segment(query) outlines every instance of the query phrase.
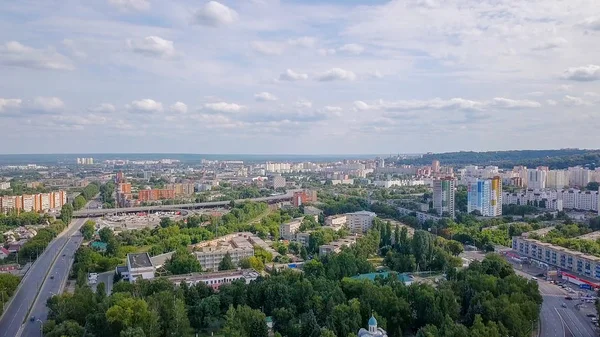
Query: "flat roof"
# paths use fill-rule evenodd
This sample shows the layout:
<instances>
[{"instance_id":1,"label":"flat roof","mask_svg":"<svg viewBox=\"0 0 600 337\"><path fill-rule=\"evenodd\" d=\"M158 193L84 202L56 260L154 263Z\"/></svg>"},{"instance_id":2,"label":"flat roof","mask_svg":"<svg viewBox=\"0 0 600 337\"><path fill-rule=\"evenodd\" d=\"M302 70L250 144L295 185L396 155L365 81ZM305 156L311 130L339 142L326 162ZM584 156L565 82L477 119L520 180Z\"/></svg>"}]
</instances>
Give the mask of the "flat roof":
<instances>
[{"instance_id":1,"label":"flat roof","mask_svg":"<svg viewBox=\"0 0 600 337\"><path fill-rule=\"evenodd\" d=\"M544 246L548 248L575 256L592 261L600 262L600 257L595 256L586 254L582 252L569 249L561 246L555 245L548 243L542 242L538 240L532 239L525 237L520 237L521 240L536 244L542 246Z\"/></svg>"},{"instance_id":2,"label":"flat roof","mask_svg":"<svg viewBox=\"0 0 600 337\"><path fill-rule=\"evenodd\" d=\"M176 275L167 277L170 281L174 282L191 281L199 281L218 278L240 277L247 278L257 278L261 275L253 269L241 269L243 270L228 271L224 271L209 273L193 273L180 275Z\"/></svg>"},{"instance_id":3,"label":"flat roof","mask_svg":"<svg viewBox=\"0 0 600 337\"><path fill-rule=\"evenodd\" d=\"M131 268L140 268L153 267L153 266L152 262L148 253L133 253L127 255Z\"/></svg>"}]
</instances>

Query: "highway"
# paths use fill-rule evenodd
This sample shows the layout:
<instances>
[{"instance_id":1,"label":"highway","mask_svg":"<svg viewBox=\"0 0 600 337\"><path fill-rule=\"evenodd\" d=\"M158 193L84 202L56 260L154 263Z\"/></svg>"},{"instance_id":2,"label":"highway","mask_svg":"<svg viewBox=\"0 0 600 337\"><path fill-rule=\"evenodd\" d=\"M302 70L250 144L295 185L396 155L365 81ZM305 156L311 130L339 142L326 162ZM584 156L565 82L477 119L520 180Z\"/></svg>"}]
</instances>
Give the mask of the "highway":
<instances>
[{"instance_id":1,"label":"highway","mask_svg":"<svg viewBox=\"0 0 600 337\"><path fill-rule=\"evenodd\" d=\"M30 324L34 324L29 321L28 312L34 301L38 293L40 286L45 285L43 290L52 291L43 283L46 281L47 271L50 270L55 257L59 256L65 245L69 241L72 234L78 232L79 228L83 225L85 219L77 219L72 222L70 227L58 237L51 242L46 249L33 264L22 280L20 286L14 295L13 299L5 309L4 313L0 320L0 337L13 337L18 336L19 329L23 323ZM37 334L31 336L39 336L39 322L37 322ZM55 282L59 281L56 279L51 281ZM43 304L45 307L45 299Z\"/></svg>"},{"instance_id":2,"label":"highway","mask_svg":"<svg viewBox=\"0 0 600 337\"><path fill-rule=\"evenodd\" d=\"M207 207L225 206L230 204L230 201L217 201L213 202L193 203L172 205L150 206L133 207L125 208L97 209L82 209L73 213L73 217L95 217L102 216L107 214L139 212L168 210L189 209ZM236 203L247 201L263 202L276 201L281 201L290 200L293 196L293 192L296 190L290 190L285 194L273 196L248 199L235 200Z\"/></svg>"},{"instance_id":3,"label":"highway","mask_svg":"<svg viewBox=\"0 0 600 337\"><path fill-rule=\"evenodd\" d=\"M38 320L44 322L47 320L48 312L46 305L48 299L53 296L61 293L68 278L70 269L73 262L74 255L83 240L82 234L78 231L67 234L68 241L56 259L54 264L51 268L39 294L30 312L30 316L34 316L36 320L32 322L28 320L25 324L21 337L35 337L40 336L40 330L41 324ZM83 223L87 219L77 220Z\"/></svg>"}]
</instances>

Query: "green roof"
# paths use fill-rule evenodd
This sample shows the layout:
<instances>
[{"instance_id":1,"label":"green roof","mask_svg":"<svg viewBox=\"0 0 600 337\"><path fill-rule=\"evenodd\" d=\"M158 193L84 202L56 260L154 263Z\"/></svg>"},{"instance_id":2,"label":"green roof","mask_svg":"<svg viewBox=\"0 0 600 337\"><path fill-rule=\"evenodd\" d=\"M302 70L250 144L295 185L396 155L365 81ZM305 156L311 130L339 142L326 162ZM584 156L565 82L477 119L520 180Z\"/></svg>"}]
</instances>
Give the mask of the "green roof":
<instances>
[{"instance_id":1,"label":"green roof","mask_svg":"<svg viewBox=\"0 0 600 337\"><path fill-rule=\"evenodd\" d=\"M107 248L107 243L99 241L94 241L96 242L92 242L90 246L94 249L101 250L106 250Z\"/></svg>"},{"instance_id":2,"label":"green roof","mask_svg":"<svg viewBox=\"0 0 600 337\"><path fill-rule=\"evenodd\" d=\"M408 274L403 273L401 274L391 271L393 272L376 272L372 273L362 274L352 277L352 279L363 280L369 280L374 281L377 276L384 278L386 278L393 274L397 275L398 279L403 282L408 282L412 281L412 276Z\"/></svg>"}]
</instances>

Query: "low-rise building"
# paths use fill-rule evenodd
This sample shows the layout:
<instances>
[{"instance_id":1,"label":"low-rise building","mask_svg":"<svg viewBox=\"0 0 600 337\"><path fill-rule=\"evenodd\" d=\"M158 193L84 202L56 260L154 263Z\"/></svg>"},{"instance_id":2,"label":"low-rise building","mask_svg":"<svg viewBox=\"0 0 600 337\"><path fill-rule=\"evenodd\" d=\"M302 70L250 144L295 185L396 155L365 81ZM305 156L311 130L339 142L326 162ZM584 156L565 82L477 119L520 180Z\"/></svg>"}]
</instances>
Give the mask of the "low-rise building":
<instances>
[{"instance_id":1,"label":"low-rise building","mask_svg":"<svg viewBox=\"0 0 600 337\"><path fill-rule=\"evenodd\" d=\"M303 218L297 218L280 225L279 231L280 237L284 239L285 240L289 240L293 239L296 233L299 229L302 224L302 222Z\"/></svg>"},{"instance_id":2,"label":"low-rise building","mask_svg":"<svg viewBox=\"0 0 600 337\"><path fill-rule=\"evenodd\" d=\"M376 216L375 212L365 211L357 211L359 212L349 213L346 214L347 222L348 227L352 233L363 233L368 231L372 227L373 221Z\"/></svg>"},{"instance_id":3,"label":"low-rise building","mask_svg":"<svg viewBox=\"0 0 600 337\"><path fill-rule=\"evenodd\" d=\"M10 189L11 185L10 186L10 182L0 182L0 190L3 190Z\"/></svg>"},{"instance_id":4,"label":"low-rise building","mask_svg":"<svg viewBox=\"0 0 600 337\"><path fill-rule=\"evenodd\" d=\"M357 234L358 235L353 235L345 238L334 241L324 245L319 246L319 255L326 255L332 253L340 253L343 247L349 247L355 244L357 239L362 236Z\"/></svg>"},{"instance_id":5,"label":"low-rise building","mask_svg":"<svg viewBox=\"0 0 600 337\"><path fill-rule=\"evenodd\" d=\"M0 260L2 260L6 258L10 255L10 252L6 249L4 247L0 247Z\"/></svg>"},{"instance_id":6,"label":"low-rise building","mask_svg":"<svg viewBox=\"0 0 600 337\"><path fill-rule=\"evenodd\" d=\"M214 240L202 242L195 245L191 246L203 269L209 271L217 271L220 264L226 254L229 254L234 264L238 265L241 260L248 257L254 256L254 246L258 246L270 252L274 257L279 255L261 239L252 233L243 232L228 235Z\"/></svg>"},{"instance_id":7,"label":"low-rise building","mask_svg":"<svg viewBox=\"0 0 600 337\"><path fill-rule=\"evenodd\" d=\"M308 246L309 244L310 236L312 232L313 231L310 231L306 232L302 232L296 233L296 241L304 246Z\"/></svg>"},{"instance_id":8,"label":"low-rise building","mask_svg":"<svg viewBox=\"0 0 600 337\"><path fill-rule=\"evenodd\" d=\"M329 216L325 218L325 226L329 227L337 231L344 227L347 223L347 216L344 214L340 215L335 215Z\"/></svg>"},{"instance_id":9,"label":"low-rise building","mask_svg":"<svg viewBox=\"0 0 600 337\"><path fill-rule=\"evenodd\" d=\"M154 277L155 268L152 262L148 253L135 253L133 254L128 254L127 257L128 281L132 283L139 279L153 279Z\"/></svg>"},{"instance_id":10,"label":"low-rise building","mask_svg":"<svg viewBox=\"0 0 600 337\"><path fill-rule=\"evenodd\" d=\"M261 275L253 269L243 269L243 270L214 272L212 273L194 273L182 275L176 275L168 277L169 280L178 286L185 283L191 286L195 285L199 283L203 283L208 286L209 286L215 290L218 290L220 286L231 283L238 280L244 280L246 285L255 280Z\"/></svg>"}]
</instances>

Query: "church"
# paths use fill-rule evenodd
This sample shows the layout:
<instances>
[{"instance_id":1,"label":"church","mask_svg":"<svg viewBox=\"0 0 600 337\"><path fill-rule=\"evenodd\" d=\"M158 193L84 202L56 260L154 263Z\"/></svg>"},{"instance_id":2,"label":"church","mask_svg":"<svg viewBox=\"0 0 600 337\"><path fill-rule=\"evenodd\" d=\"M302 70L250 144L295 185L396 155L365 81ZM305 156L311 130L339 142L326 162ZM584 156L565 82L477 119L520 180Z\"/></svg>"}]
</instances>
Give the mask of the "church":
<instances>
[{"instance_id":1,"label":"church","mask_svg":"<svg viewBox=\"0 0 600 337\"><path fill-rule=\"evenodd\" d=\"M358 333L358 337L387 337L387 335L386 331L381 328L377 328L377 321L374 316L371 316L371 317L368 322L368 330L361 328Z\"/></svg>"}]
</instances>

